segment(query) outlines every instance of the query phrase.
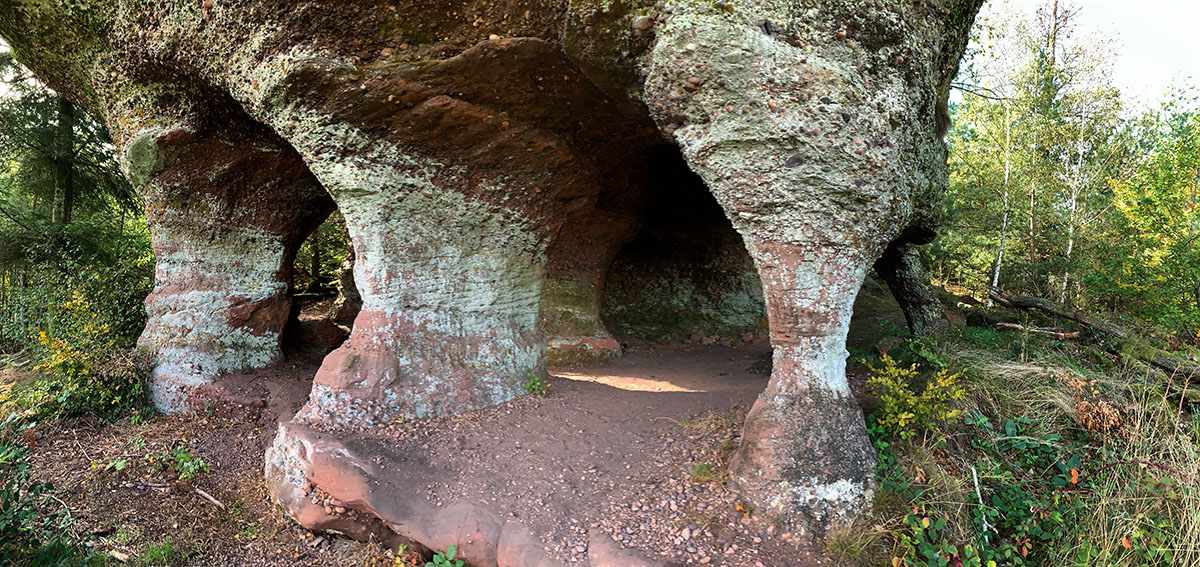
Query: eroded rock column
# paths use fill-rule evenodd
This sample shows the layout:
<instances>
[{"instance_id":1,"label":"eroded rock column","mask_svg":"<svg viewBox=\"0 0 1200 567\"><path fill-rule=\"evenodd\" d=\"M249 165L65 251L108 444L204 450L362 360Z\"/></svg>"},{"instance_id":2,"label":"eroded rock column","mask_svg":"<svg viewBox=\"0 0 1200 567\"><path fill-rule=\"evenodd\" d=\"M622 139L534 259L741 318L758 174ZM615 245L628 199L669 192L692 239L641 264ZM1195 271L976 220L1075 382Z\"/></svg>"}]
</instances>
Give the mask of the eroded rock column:
<instances>
[{"instance_id":1,"label":"eroded rock column","mask_svg":"<svg viewBox=\"0 0 1200 567\"><path fill-rule=\"evenodd\" d=\"M569 215L586 207L600 191L597 161L620 145L579 125L602 121L617 129L613 106L555 46L536 39L490 40L438 64L354 68L344 61L306 54L280 57L252 69L258 88L236 93L298 150L337 202L355 246L355 281L364 302L349 340L326 359L316 378L311 398L297 420L368 428L402 418L451 414L504 402L524 393L524 381L544 373L546 344L538 323L548 243Z\"/></svg>"},{"instance_id":2,"label":"eroded rock column","mask_svg":"<svg viewBox=\"0 0 1200 567\"><path fill-rule=\"evenodd\" d=\"M607 272L621 248L635 236L640 221L630 212L605 210L590 207L586 213L567 221L553 241L548 251L549 260L541 301L541 320L547 343L547 365L564 365L608 360L620 356L621 346L601 319L601 303Z\"/></svg>"},{"instance_id":3,"label":"eroded rock column","mask_svg":"<svg viewBox=\"0 0 1200 567\"><path fill-rule=\"evenodd\" d=\"M722 8L680 2L659 29L648 67L646 99L659 125L677 140L690 167L702 176L747 244L762 280L774 350L774 369L767 391L757 399L746 420L743 442L731 466L735 483L767 514L792 524L798 532L820 535L833 523L846 521L867 502L872 491L874 455L845 377L846 338L853 302L867 269L914 216L914 203L932 202L927 195L944 187L944 152L936 119L979 1L947 2L942 6L902 2L848 5L831 0L793 9L791 4L761 0ZM958 18L946 18L946 11L958 11Z\"/></svg>"},{"instance_id":4,"label":"eroded rock column","mask_svg":"<svg viewBox=\"0 0 1200 567\"><path fill-rule=\"evenodd\" d=\"M385 423L397 417L420 417L453 413L510 400L523 392L521 384L529 375L543 372L544 347L537 323L544 244L519 214L432 184L435 177L452 178L465 174L414 159L410 170L375 165L368 159L311 157L314 169L338 200L355 246L355 277L363 302L349 341L327 357L317 375L305 418L330 418L330 422Z\"/></svg>"},{"instance_id":5,"label":"eroded rock column","mask_svg":"<svg viewBox=\"0 0 1200 567\"><path fill-rule=\"evenodd\" d=\"M122 162L132 182L144 199L156 262L156 285L146 302L149 321L138 343L154 352L156 363L150 382L154 406L165 412L187 411L218 395L209 388L214 378L226 373L261 368L279 358L281 335L291 307L290 280L292 259L305 236L329 214L334 204L294 151L263 128L244 119L225 131L204 119L193 119L170 126L139 129L124 138Z\"/></svg>"},{"instance_id":6,"label":"eroded rock column","mask_svg":"<svg viewBox=\"0 0 1200 567\"><path fill-rule=\"evenodd\" d=\"M914 243L901 241L891 243L874 265L874 269L885 281L904 314L911 333L915 337L925 337L946 326L945 312L932 287L928 273L922 261L918 245Z\"/></svg>"}]
</instances>

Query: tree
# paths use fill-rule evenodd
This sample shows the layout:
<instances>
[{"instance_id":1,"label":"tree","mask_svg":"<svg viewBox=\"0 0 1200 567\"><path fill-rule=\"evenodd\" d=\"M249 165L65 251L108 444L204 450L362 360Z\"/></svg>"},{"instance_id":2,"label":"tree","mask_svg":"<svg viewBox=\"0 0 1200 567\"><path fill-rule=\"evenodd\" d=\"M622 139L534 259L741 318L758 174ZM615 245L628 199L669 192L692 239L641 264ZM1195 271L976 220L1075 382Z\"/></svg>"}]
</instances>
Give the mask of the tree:
<instances>
[{"instance_id":1,"label":"tree","mask_svg":"<svg viewBox=\"0 0 1200 567\"><path fill-rule=\"evenodd\" d=\"M1072 38L1072 28L1079 9L1061 0L1048 0L1032 21L1013 11L985 14L964 82L959 85L963 99L954 106L956 127L950 134L951 178L945 209L949 229L938 245L939 277L977 291L989 286L1000 286L1034 294L1052 294L1070 304L1079 287L1079 260L1086 233L1105 208L1106 180L1128 155L1118 127L1121 109L1119 94L1111 85L1108 61L1113 48L1105 38ZM1024 216L1025 238L1021 242L1010 235Z\"/></svg>"},{"instance_id":2,"label":"tree","mask_svg":"<svg viewBox=\"0 0 1200 567\"><path fill-rule=\"evenodd\" d=\"M1141 135L1150 141L1150 147L1129 177L1110 179L1114 206L1121 216L1119 227L1133 245L1118 262L1107 262L1093 279L1097 285L1126 299L1139 315L1156 321L1166 328L1200 332L1200 185L1200 113L1184 109L1177 98L1146 119Z\"/></svg>"},{"instance_id":3,"label":"tree","mask_svg":"<svg viewBox=\"0 0 1200 567\"><path fill-rule=\"evenodd\" d=\"M144 321L143 301L153 277L149 244L139 200L119 169L113 146L103 126L80 109L36 81L12 59L0 43L0 292L0 350L37 348L41 332L53 336L81 328L76 320L84 314L65 309L82 298L95 307L85 316L94 317L123 344L133 343Z\"/></svg>"}]
</instances>

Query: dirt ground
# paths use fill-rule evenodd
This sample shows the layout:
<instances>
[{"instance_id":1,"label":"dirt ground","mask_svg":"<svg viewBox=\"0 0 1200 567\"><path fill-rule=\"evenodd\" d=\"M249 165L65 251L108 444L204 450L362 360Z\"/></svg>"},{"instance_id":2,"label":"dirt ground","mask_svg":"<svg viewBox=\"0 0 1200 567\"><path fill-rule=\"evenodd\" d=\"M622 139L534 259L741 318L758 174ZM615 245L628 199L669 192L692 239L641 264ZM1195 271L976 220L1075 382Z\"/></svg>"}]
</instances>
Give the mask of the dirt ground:
<instances>
[{"instance_id":1,"label":"dirt ground","mask_svg":"<svg viewBox=\"0 0 1200 567\"><path fill-rule=\"evenodd\" d=\"M466 499L522 521L541 539L547 552L565 562L586 565L589 529L600 529L622 545L683 564L776 567L820 564L803 551L807 542L766 522L721 484L746 411L769 379L770 347L761 344L732 347L682 345L633 348L609 365L553 369L548 398L528 397L466 415L396 424L385 430L347 438L358 454L375 455L398 489L438 505ZM139 425L80 419L39 426L33 453L35 479L53 481L57 499L71 510L80 531L94 534L100 550L135 565L208 566L388 566L416 564L421 560L411 553L399 559L388 549L300 529L270 503L263 480L263 455L281 419L286 419L303 403L320 354L300 352L273 369L226 379L241 406L217 407L191 418L160 417ZM174 463L180 451L203 461L209 470L184 480ZM858 327L878 327L876 314L865 314ZM851 372L852 386L861 386L862 378Z\"/></svg>"},{"instance_id":2,"label":"dirt ground","mask_svg":"<svg viewBox=\"0 0 1200 567\"><path fill-rule=\"evenodd\" d=\"M349 435L348 444L355 454L373 456L386 490L411 492L438 506L466 500L502 516L520 519L545 545L545 550L563 562L586 564L589 529L600 529L624 546L640 549L655 557L686 563L739 566L795 566L802 541L759 520L721 484L744 414L769 378L769 346L753 345L742 347L667 347L631 349L611 365L553 369L548 398L531 397L461 416L401 423L367 435Z\"/></svg>"},{"instance_id":3,"label":"dirt ground","mask_svg":"<svg viewBox=\"0 0 1200 567\"><path fill-rule=\"evenodd\" d=\"M400 424L373 436L353 438L350 445L362 454L375 454L403 488L438 505L466 498L520 519L535 530L550 553L568 562L584 561L588 528L601 528L620 543L688 564L790 566L800 549L790 536L758 521L720 483L744 413L768 379L770 349L762 345L741 348L687 347L637 349L608 366L556 369L547 398L527 398L462 416ZM262 456L275 431L275 408L296 403L285 393L285 401L269 403L263 411L214 409L196 418L161 417L140 425L83 419L62 421L37 430L34 454L35 477L55 483L57 497L70 508L81 530L95 534L104 551L133 560L154 560L167 541L173 551L163 565L385 565L395 561L383 550L330 536L315 536L295 526L269 503L264 486ZM180 479L171 452L181 447L210 468L191 479ZM247 381L268 392L290 392L287 373L275 370ZM225 509L208 501L199 491L214 497ZM298 364L296 374L311 370Z\"/></svg>"}]
</instances>

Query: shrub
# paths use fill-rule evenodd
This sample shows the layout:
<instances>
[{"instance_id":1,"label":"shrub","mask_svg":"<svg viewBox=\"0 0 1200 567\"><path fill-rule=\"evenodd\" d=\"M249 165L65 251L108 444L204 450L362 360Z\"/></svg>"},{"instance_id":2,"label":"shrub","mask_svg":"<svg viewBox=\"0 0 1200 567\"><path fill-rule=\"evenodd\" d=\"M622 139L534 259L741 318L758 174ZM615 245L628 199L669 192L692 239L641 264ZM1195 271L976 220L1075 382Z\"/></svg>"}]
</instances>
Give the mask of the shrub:
<instances>
[{"instance_id":1,"label":"shrub","mask_svg":"<svg viewBox=\"0 0 1200 567\"><path fill-rule=\"evenodd\" d=\"M945 422L956 419L961 412L950 407L950 402L966 398L966 392L960 383L961 375L944 369L935 374L920 393L913 391L912 383L919 377L918 366L900 367L889 355L881 356L881 368L867 365L873 375L866 383L881 398L882 404L876 421L892 435L905 439L912 439L918 431L925 432L932 431Z\"/></svg>"},{"instance_id":2,"label":"shrub","mask_svg":"<svg viewBox=\"0 0 1200 567\"><path fill-rule=\"evenodd\" d=\"M28 449L20 444L16 419L11 417L0 426L0 500L0 565L21 565L51 567L73 567L87 564L91 559L91 553L82 541L70 532L74 521L66 510L50 496L51 484L31 481Z\"/></svg>"},{"instance_id":3,"label":"shrub","mask_svg":"<svg viewBox=\"0 0 1200 567\"><path fill-rule=\"evenodd\" d=\"M37 334L37 342L40 347L40 361L35 369L49 375L1 397L0 403L11 402L10 412L15 410L24 420L33 421L89 413L112 419L127 413L144 411L147 405L146 379L153 365L150 355L144 350L125 347L125 337L113 331L113 323L101 316L99 306L81 291L75 291L70 299L58 306L62 319L53 332L41 331Z\"/></svg>"},{"instance_id":4,"label":"shrub","mask_svg":"<svg viewBox=\"0 0 1200 567\"><path fill-rule=\"evenodd\" d=\"M40 340L42 334L74 344L77 338L84 340L99 327L104 327L108 337L121 348L132 347L145 324L146 315L144 301L153 284L154 262L147 243L135 238L122 246L125 252L114 257L108 257L69 243L43 243L32 246L25 252L29 257L20 271L20 276L0 281L6 288L0 296L0 350L15 351L30 349L40 355L45 345Z\"/></svg>"},{"instance_id":5,"label":"shrub","mask_svg":"<svg viewBox=\"0 0 1200 567\"><path fill-rule=\"evenodd\" d=\"M91 348L69 345L65 341L48 339L50 354L37 368L50 375L0 394L0 408L26 422L38 421L92 413L107 419L114 419L129 414L137 416L149 413L147 379L154 363L148 352L139 348L118 348L114 346Z\"/></svg>"},{"instance_id":6,"label":"shrub","mask_svg":"<svg viewBox=\"0 0 1200 567\"><path fill-rule=\"evenodd\" d=\"M44 376L0 396L0 413L20 412L23 420L39 420L92 412L111 419L132 411L144 411L146 398L145 379L152 364L148 355L133 348L145 322L144 300L153 280L153 259L141 238L118 239L115 254L103 253L78 243L68 233L26 246L16 276L0 280L0 350L28 351L37 362L36 369Z\"/></svg>"}]
</instances>

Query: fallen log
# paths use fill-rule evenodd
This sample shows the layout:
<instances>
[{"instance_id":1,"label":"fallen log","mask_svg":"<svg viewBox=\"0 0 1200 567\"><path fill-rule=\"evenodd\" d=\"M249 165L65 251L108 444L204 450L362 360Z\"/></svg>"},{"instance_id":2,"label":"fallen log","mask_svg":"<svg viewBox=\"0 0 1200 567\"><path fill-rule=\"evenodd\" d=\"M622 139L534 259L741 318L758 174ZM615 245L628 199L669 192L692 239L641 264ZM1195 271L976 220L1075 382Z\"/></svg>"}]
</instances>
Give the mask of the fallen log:
<instances>
[{"instance_id":1,"label":"fallen log","mask_svg":"<svg viewBox=\"0 0 1200 567\"><path fill-rule=\"evenodd\" d=\"M1035 309L1057 317L1073 320L1090 329L1125 340L1133 337L1128 331L1110 323L1091 317L1087 313L1077 310L1063 308L1045 299L1032 296L1010 296L996 288L990 288L989 297L995 303L1005 307L1025 309Z\"/></svg>"},{"instance_id":2,"label":"fallen log","mask_svg":"<svg viewBox=\"0 0 1200 567\"><path fill-rule=\"evenodd\" d=\"M1076 339L1080 337L1080 332L1076 331L1070 332L1064 332L1025 326L1013 323L1000 322L996 324L997 330L1012 330L1046 335L1059 340Z\"/></svg>"},{"instance_id":3,"label":"fallen log","mask_svg":"<svg viewBox=\"0 0 1200 567\"><path fill-rule=\"evenodd\" d=\"M1064 308L1046 299L1030 296L1011 296L996 288L990 288L989 296L995 304L1009 308L1037 310L1056 317L1072 320L1091 331L1116 339L1115 344L1111 345L1108 350L1124 359L1131 359L1140 361L1174 375L1178 373L1192 378L1200 373L1200 366L1194 359L1182 359L1163 350L1154 347L1128 330L1079 310Z\"/></svg>"}]
</instances>

